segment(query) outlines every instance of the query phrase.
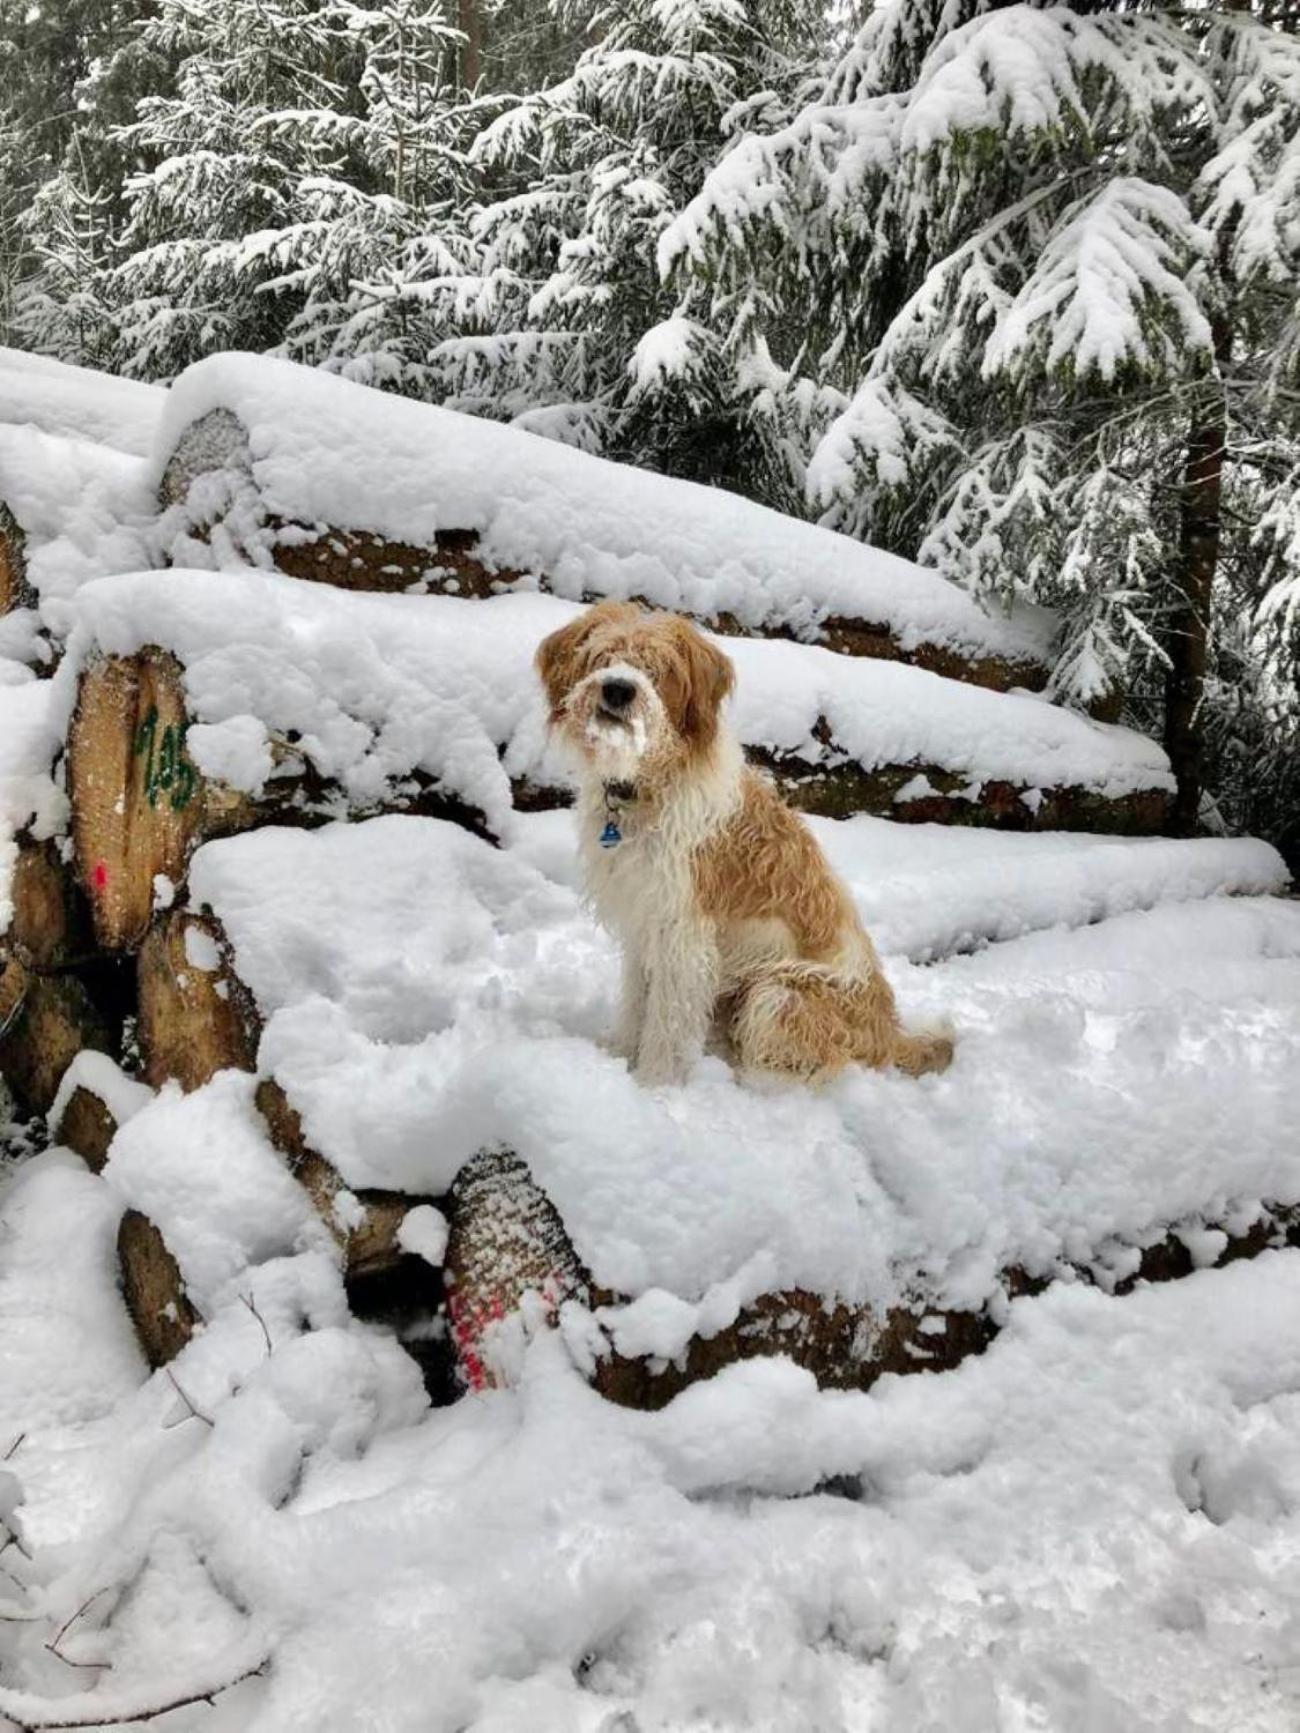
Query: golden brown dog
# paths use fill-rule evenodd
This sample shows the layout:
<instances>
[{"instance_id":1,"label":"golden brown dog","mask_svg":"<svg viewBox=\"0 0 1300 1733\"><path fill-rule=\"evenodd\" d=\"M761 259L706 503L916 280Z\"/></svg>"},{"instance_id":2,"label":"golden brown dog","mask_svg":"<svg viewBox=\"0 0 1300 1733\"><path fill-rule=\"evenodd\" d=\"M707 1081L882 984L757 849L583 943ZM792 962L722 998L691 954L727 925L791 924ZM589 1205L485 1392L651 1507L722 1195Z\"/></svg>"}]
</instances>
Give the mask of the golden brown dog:
<instances>
[{"instance_id":1,"label":"golden brown dog","mask_svg":"<svg viewBox=\"0 0 1300 1733\"><path fill-rule=\"evenodd\" d=\"M535 659L549 700L552 726L573 749L580 766L580 846L595 911L622 943L624 969L620 1046L644 1082L679 1081L714 1033L724 1036L742 1067L820 1081L853 1062L918 1074L947 1067L953 1046L947 1034L903 1031L888 983L850 897L801 819L786 807L768 776L745 764L739 745L722 726L721 708L735 681L730 660L684 618L607 601L591 608L543 641Z\"/></svg>"}]
</instances>

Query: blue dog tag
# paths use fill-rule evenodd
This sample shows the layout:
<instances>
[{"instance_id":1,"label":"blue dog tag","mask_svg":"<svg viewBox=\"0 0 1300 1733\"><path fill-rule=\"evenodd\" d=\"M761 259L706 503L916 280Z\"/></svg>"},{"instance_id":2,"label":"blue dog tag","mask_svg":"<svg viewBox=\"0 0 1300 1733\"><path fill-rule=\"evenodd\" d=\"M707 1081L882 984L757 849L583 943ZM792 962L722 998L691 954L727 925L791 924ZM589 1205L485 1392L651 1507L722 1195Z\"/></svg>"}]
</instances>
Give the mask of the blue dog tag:
<instances>
[{"instance_id":1,"label":"blue dog tag","mask_svg":"<svg viewBox=\"0 0 1300 1733\"><path fill-rule=\"evenodd\" d=\"M600 847L611 848L617 845L621 840L621 832L614 820L609 819L599 837Z\"/></svg>"}]
</instances>

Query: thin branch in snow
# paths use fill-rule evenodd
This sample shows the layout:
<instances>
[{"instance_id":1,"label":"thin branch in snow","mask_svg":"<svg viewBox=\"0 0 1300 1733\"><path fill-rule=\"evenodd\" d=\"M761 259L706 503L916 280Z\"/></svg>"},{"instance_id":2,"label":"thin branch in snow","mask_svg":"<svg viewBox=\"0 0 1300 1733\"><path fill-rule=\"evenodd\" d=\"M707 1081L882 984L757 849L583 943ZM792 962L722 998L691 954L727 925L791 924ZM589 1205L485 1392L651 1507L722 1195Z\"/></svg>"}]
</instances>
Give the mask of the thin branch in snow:
<instances>
[{"instance_id":1,"label":"thin branch in snow","mask_svg":"<svg viewBox=\"0 0 1300 1733\"><path fill-rule=\"evenodd\" d=\"M241 1294L239 1297L242 1303L249 1311L260 1326L266 1345L267 1355L270 1356L273 1352L273 1345L269 1330L263 1317L253 1300L248 1296Z\"/></svg>"},{"instance_id":2,"label":"thin branch in snow","mask_svg":"<svg viewBox=\"0 0 1300 1733\"><path fill-rule=\"evenodd\" d=\"M150 1707L137 1707L100 1716L81 1716L71 1719L54 1719L22 1720L7 1716L19 1733L72 1733L76 1730L119 1726L154 1720L181 1708L201 1703L214 1706L217 1697L248 1679L262 1674L268 1663L269 1657L219 1685L206 1690L199 1690Z\"/></svg>"},{"instance_id":3,"label":"thin branch in snow","mask_svg":"<svg viewBox=\"0 0 1300 1733\"><path fill-rule=\"evenodd\" d=\"M215 1424L210 1416L198 1408L176 1378L170 1368L165 1368L165 1374L189 1411L189 1415L202 1421L211 1427ZM172 1421L171 1425L179 1423Z\"/></svg>"}]
</instances>

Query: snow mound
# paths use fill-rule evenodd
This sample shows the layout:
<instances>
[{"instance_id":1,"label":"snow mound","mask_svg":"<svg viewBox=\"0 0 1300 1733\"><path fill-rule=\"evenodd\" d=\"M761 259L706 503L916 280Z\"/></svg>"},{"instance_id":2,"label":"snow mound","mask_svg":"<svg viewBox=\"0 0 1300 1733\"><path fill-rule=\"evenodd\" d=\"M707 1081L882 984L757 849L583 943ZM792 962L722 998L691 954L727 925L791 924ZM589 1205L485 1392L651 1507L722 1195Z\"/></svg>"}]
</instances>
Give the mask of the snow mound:
<instances>
[{"instance_id":1,"label":"snow mound","mask_svg":"<svg viewBox=\"0 0 1300 1733\"><path fill-rule=\"evenodd\" d=\"M526 593L483 600L355 594L248 569L219 574L169 569L105 579L78 592L79 633L70 660L101 650L128 655L150 642L175 652L184 666L190 714L206 725L252 716L276 733L294 736L321 775L338 783L354 806L379 801L394 779L422 770L483 813L499 835L508 828L512 776L551 786L568 780L547 742L544 710L531 659L541 638L574 615L574 604ZM760 640L720 640L736 665L739 684L732 718L743 743L817 764L852 759L866 770L890 764L937 764L979 782L993 778L1033 787L1075 786L1112 797L1173 786L1161 748L1136 733L1095 722L1028 695L994 693L900 664L849 658L811 646ZM818 737L828 722L835 750Z\"/></svg>"},{"instance_id":2,"label":"snow mound","mask_svg":"<svg viewBox=\"0 0 1300 1733\"><path fill-rule=\"evenodd\" d=\"M167 393L164 388L68 364L15 349L0 347L0 423L28 426L75 440L94 442L142 457L150 453Z\"/></svg>"},{"instance_id":3,"label":"snow mound","mask_svg":"<svg viewBox=\"0 0 1300 1733\"><path fill-rule=\"evenodd\" d=\"M299 524L368 530L396 542L432 547L440 529L477 533L479 555L491 569L545 580L558 595L632 597L710 618L728 612L744 630L780 629L813 640L826 619L843 618L885 626L907 652L927 643L969 656L1042 660L1045 621L993 619L959 588L929 569L717 489L637 470L502 425L379 393L328 374L263 356L224 354L201 361L182 374L169 391L154 450L155 478L162 474L185 430L215 410L231 411L246 430L253 477L266 511Z\"/></svg>"},{"instance_id":4,"label":"snow mound","mask_svg":"<svg viewBox=\"0 0 1300 1733\"><path fill-rule=\"evenodd\" d=\"M146 460L111 447L55 435L33 427L0 425L0 500L23 531L25 575L42 605L42 622L61 636L70 629L74 615L70 603L82 583L115 571L128 571L156 563L150 533L157 509Z\"/></svg>"},{"instance_id":5,"label":"snow mound","mask_svg":"<svg viewBox=\"0 0 1300 1733\"><path fill-rule=\"evenodd\" d=\"M558 1207L595 1280L630 1296L662 1290L713 1318L786 1285L884 1303L918 1279L939 1305L983 1305L1008 1265L1047 1275L1066 1262L1106 1261L1109 1248L1183 1219L1300 1199L1300 1158L1292 1130L1300 1098L1300 905L1214 898L1121 915L1081 931L1039 932L926 970L889 959L905 1016L952 1019L959 1044L951 1072L923 1081L854 1072L823 1093L743 1085L719 1059L704 1060L684 1089L645 1092L599 1044L614 1024L618 959L575 895L519 859L438 821L396 817L309 832L269 830L205 845L192 862L192 897L223 919L241 973L267 1016L259 1059L301 1112L308 1141L337 1166L347 1183L439 1195L479 1147L513 1146ZM1146 894L1142 849L1099 847L1088 909ZM1180 852L1169 873L1176 896L1238 870L1210 844L1203 871ZM1025 919L1051 915L1052 860L1046 853L1039 874L1026 873ZM1079 847L1056 912L1071 919L1089 866ZM682 1309L661 1305L655 1315L677 1341ZM942 941L954 923L937 908L930 942ZM1267 866L1244 852L1237 864L1248 881Z\"/></svg>"}]
</instances>

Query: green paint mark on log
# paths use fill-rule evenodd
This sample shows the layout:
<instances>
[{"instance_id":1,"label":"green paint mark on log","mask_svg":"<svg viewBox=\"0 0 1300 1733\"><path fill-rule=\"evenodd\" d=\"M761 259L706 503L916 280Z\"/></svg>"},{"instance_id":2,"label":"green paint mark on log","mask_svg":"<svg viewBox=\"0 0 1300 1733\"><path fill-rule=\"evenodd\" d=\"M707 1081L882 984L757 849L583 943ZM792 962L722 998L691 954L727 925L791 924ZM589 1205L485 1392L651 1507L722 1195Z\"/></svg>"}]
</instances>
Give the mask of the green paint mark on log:
<instances>
[{"instance_id":1,"label":"green paint mark on log","mask_svg":"<svg viewBox=\"0 0 1300 1733\"><path fill-rule=\"evenodd\" d=\"M182 811L193 797L197 786L197 772L185 753L186 723L170 723L159 732L157 706L151 706L137 728L133 749L134 755L145 759L144 791L150 808L157 808L160 795L167 795L172 811Z\"/></svg>"}]
</instances>

